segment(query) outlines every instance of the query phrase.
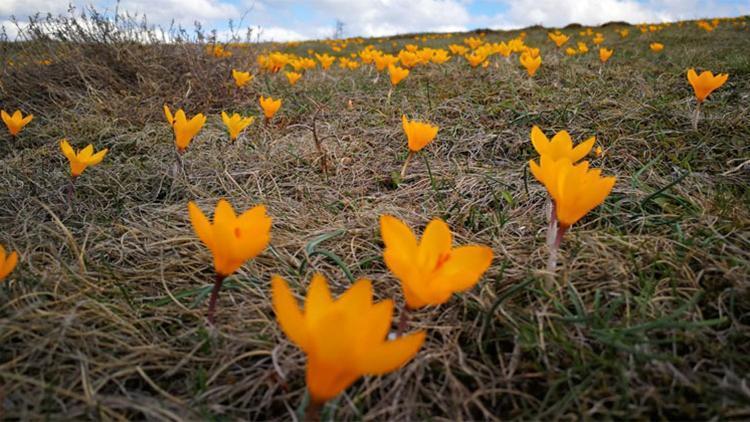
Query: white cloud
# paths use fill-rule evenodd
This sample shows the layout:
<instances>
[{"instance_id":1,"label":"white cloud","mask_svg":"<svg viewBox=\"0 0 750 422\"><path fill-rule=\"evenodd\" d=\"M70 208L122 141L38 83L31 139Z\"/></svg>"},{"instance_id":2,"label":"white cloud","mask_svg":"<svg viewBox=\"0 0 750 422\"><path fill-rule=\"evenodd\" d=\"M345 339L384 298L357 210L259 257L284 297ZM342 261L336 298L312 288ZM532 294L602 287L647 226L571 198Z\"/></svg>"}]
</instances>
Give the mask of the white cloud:
<instances>
[{"instance_id":1,"label":"white cloud","mask_svg":"<svg viewBox=\"0 0 750 422\"><path fill-rule=\"evenodd\" d=\"M151 0L122 0L119 6L120 10L147 16L152 21L161 23L168 22L174 19L181 22L226 20L239 18L241 13L234 5L220 1L208 0L159 0L158 2ZM156 2L159 7L154 7Z\"/></svg>"},{"instance_id":2,"label":"white cloud","mask_svg":"<svg viewBox=\"0 0 750 422\"><path fill-rule=\"evenodd\" d=\"M345 23L345 36L382 36L413 32L455 32L480 27L507 29L539 24L547 26L563 26L573 22L591 25L617 20L639 23L702 17L750 15L750 0L495 0L496 8L489 7L488 16L471 15L469 8L476 0L120 0L119 11L147 17L150 23L167 27L173 21L189 29L195 21L201 22L205 30L217 28L219 34L229 34L227 22L232 19L240 34L244 35L246 27L262 28L261 39L282 41L331 37L334 32L334 23L338 19ZM92 3L98 11L113 13L117 0L0 0L0 25L4 25L10 36L14 37L17 31L9 21L9 16L14 15L22 22L35 13L66 14L69 1L79 10ZM493 15L491 9L503 11ZM493 0L482 0L486 4Z\"/></svg>"},{"instance_id":3,"label":"white cloud","mask_svg":"<svg viewBox=\"0 0 750 422\"><path fill-rule=\"evenodd\" d=\"M273 41L280 42L304 40L310 38L296 31L280 27L264 27L260 26L253 29L253 38L258 37L262 41Z\"/></svg>"},{"instance_id":4,"label":"white cloud","mask_svg":"<svg viewBox=\"0 0 750 422\"><path fill-rule=\"evenodd\" d=\"M0 3L0 16L9 16L14 15L19 18L22 18L34 14L38 12L43 14L48 13L52 13L54 14L63 12L68 9L68 2L55 0L2 0Z\"/></svg>"},{"instance_id":5,"label":"white cloud","mask_svg":"<svg viewBox=\"0 0 750 422\"><path fill-rule=\"evenodd\" d=\"M550 27L564 26L571 23L578 23L586 25L596 25L612 21L624 21L633 23L672 21L680 19L688 19L704 17L733 16L750 12L750 1L736 3L714 0L651 0L647 1L627 0L578 0L574 1L558 0L498 0L497 3L508 9L501 14L489 17L480 17L474 21L481 26L489 26L493 28L504 29L516 28L539 24Z\"/></svg>"},{"instance_id":6,"label":"white cloud","mask_svg":"<svg viewBox=\"0 0 750 422\"><path fill-rule=\"evenodd\" d=\"M0 20L0 28L4 29L5 32L9 40L15 40L18 34L20 25L21 29L26 25L22 22L18 22L18 26L17 25L10 20Z\"/></svg>"},{"instance_id":7,"label":"white cloud","mask_svg":"<svg viewBox=\"0 0 750 422\"><path fill-rule=\"evenodd\" d=\"M294 0L247 0L248 7L255 6L250 18L259 21L270 21L281 27L279 19L286 19L284 12L296 7L305 6L307 18L316 22L299 22L299 26L294 27L295 31L309 38L314 38L330 36L334 31L334 22L338 19L345 23L345 33L349 36L382 36L408 32L452 31L466 29L470 23L471 17L463 0L310 0L306 1Z\"/></svg>"},{"instance_id":8,"label":"white cloud","mask_svg":"<svg viewBox=\"0 0 750 422\"><path fill-rule=\"evenodd\" d=\"M509 0L504 2L508 8L506 12L493 18L490 25L495 28L515 28L538 24L549 26L564 26L570 23L579 23L587 25L595 25L615 20L633 22L656 21L662 20L662 16L649 9L642 3L630 0L579 0L575 1L545 0Z\"/></svg>"}]
</instances>

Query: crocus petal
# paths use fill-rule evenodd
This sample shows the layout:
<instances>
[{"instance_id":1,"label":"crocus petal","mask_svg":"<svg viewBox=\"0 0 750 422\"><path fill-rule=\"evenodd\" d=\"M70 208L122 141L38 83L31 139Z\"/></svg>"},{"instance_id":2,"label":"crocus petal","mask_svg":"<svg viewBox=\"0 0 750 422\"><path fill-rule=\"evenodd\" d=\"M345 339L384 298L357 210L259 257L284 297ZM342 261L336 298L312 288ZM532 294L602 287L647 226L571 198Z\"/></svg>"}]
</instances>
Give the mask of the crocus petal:
<instances>
[{"instance_id":1,"label":"crocus petal","mask_svg":"<svg viewBox=\"0 0 750 422\"><path fill-rule=\"evenodd\" d=\"M317 403L323 403L334 398L360 377L359 374L347 370L345 367L333 365L322 361L313 357L309 357L306 372L306 384L312 400Z\"/></svg>"},{"instance_id":2,"label":"crocus petal","mask_svg":"<svg viewBox=\"0 0 750 422\"><path fill-rule=\"evenodd\" d=\"M395 217L384 215L380 217L381 233L385 246L384 255L384 260L388 268L400 279L408 279L414 268L414 264L413 260L417 253L417 241L415 236L409 227Z\"/></svg>"},{"instance_id":3,"label":"crocus petal","mask_svg":"<svg viewBox=\"0 0 750 422\"><path fill-rule=\"evenodd\" d=\"M4 279L7 275L11 273L16 266L18 261L18 254L15 252L11 252L4 261L5 262L0 262L0 280Z\"/></svg>"},{"instance_id":4,"label":"crocus petal","mask_svg":"<svg viewBox=\"0 0 750 422\"><path fill-rule=\"evenodd\" d=\"M451 251L452 235L449 228L445 222L439 219L433 219L427 226L424 232L419 245L417 259L420 265L426 268L434 268L441 256Z\"/></svg>"},{"instance_id":5,"label":"crocus petal","mask_svg":"<svg viewBox=\"0 0 750 422\"><path fill-rule=\"evenodd\" d=\"M698 76L695 70L691 68L691 69L688 70L687 75L688 81L694 86L698 78Z\"/></svg>"},{"instance_id":6,"label":"crocus petal","mask_svg":"<svg viewBox=\"0 0 750 422\"><path fill-rule=\"evenodd\" d=\"M572 149L571 161L575 162L580 160L586 156L594 146L596 139L594 136L583 142L582 142Z\"/></svg>"},{"instance_id":7,"label":"crocus petal","mask_svg":"<svg viewBox=\"0 0 750 422\"><path fill-rule=\"evenodd\" d=\"M543 155L549 151L549 141L545 134L541 130L538 126L533 126L531 130L531 140L534 147L538 154Z\"/></svg>"},{"instance_id":8,"label":"crocus petal","mask_svg":"<svg viewBox=\"0 0 750 422\"><path fill-rule=\"evenodd\" d=\"M237 222L242 235L236 232L238 244L237 256L243 261L253 258L259 254L267 247L270 240L270 231L272 223L271 217L266 214L266 208L262 205L258 205L240 215L237 219Z\"/></svg>"},{"instance_id":9,"label":"crocus petal","mask_svg":"<svg viewBox=\"0 0 750 422\"><path fill-rule=\"evenodd\" d=\"M213 249L214 242L212 225L208 219L194 202L190 201L188 204L189 216L193 228L199 238L209 249Z\"/></svg>"},{"instance_id":10,"label":"crocus petal","mask_svg":"<svg viewBox=\"0 0 750 422\"><path fill-rule=\"evenodd\" d=\"M95 165L100 163L108 152L108 148L107 150L106 148L102 150L93 155L88 161L89 166L90 165Z\"/></svg>"},{"instance_id":11,"label":"crocus petal","mask_svg":"<svg viewBox=\"0 0 750 422\"><path fill-rule=\"evenodd\" d=\"M491 248L485 246L475 245L457 247L451 253L450 259L442 267L437 279L433 286L437 290L444 289L451 293L463 291L471 288L478 282L482 275L490 267L493 257L493 253Z\"/></svg>"},{"instance_id":12,"label":"crocus petal","mask_svg":"<svg viewBox=\"0 0 750 422\"><path fill-rule=\"evenodd\" d=\"M226 200L220 199L216 206L213 219L213 228L214 242L213 249L216 271L223 275L228 276L244 263L233 260L233 253L237 244L234 230L236 217L232 207Z\"/></svg>"},{"instance_id":13,"label":"crocus petal","mask_svg":"<svg viewBox=\"0 0 750 422\"><path fill-rule=\"evenodd\" d=\"M93 145L89 144L84 149L79 152L78 157L81 161L87 162L91 157L93 154L94 150Z\"/></svg>"},{"instance_id":14,"label":"crocus petal","mask_svg":"<svg viewBox=\"0 0 750 422\"><path fill-rule=\"evenodd\" d=\"M307 320L312 322L319 319L326 308L333 302L326 279L320 274L315 273L309 286L304 306L304 313Z\"/></svg>"},{"instance_id":15,"label":"crocus petal","mask_svg":"<svg viewBox=\"0 0 750 422\"><path fill-rule=\"evenodd\" d=\"M370 280L360 279L355 282L349 289L336 300L336 304L342 308L348 310L353 310L356 312L369 309L372 305L372 285Z\"/></svg>"},{"instance_id":16,"label":"crocus petal","mask_svg":"<svg viewBox=\"0 0 750 422\"><path fill-rule=\"evenodd\" d=\"M167 105L165 103L163 107L163 108L165 116L170 125L174 123L174 116L173 116L171 111Z\"/></svg>"},{"instance_id":17,"label":"crocus petal","mask_svg":"<svg viewBox=\"0 0 750 422\"><path fill-rule=\"evenodd\" d=\"M372 346L382 342L390 330L393 312L393 301L388 299L372 305L366 318L363 318L363 328L361 331L362 346L358 352L365 353L370 351Z\"/></svg>"},{"instance_id":18,"label":"crocus petal","mask_svg":"<svg viewBox=\"0 0 750 422\"><path fill-rule=\"evenodd\" d=\"M68 142L67 140L63 139L60 142L60 146L62 151L64 155L67 159L72 161L72 160L76 159L76 153Z\"/></svg>"},{"instance_id":19,"label":"crocus petal","mask_svg":"<svg viewBox=\"0 0 750 422\"><path fill-rule=\"evenodd\" d=\"M414 357L424 342L425 336L424 331L414 333L405 335L394 340L386 342L380 345L367 354L366 358L362 359L358 362L361 372L372 375L381 375L392 371L402 366Z\"/></svg>"},{"instance_id":20,"label":"crocus petal","mask_svg":"<svg viewBox=\"0 0 750 422\"><path fill-rule=\"evenodd\" d=\"M284 333L296 344L304 351L307 347L307 335L305 319L287 283L279 275L274 275L271 282L272 286L272 303L276 317Z\"/></svg>"}]
</instances>

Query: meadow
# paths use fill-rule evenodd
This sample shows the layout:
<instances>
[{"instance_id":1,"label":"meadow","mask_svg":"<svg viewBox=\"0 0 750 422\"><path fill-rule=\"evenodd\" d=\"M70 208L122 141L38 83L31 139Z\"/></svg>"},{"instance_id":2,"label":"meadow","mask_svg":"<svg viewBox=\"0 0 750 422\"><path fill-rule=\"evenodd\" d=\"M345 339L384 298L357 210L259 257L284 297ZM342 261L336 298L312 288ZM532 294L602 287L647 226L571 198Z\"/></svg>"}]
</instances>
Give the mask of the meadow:
<instances>
[{"instance_id":1,"label":"meadow","mask_svg":"<svg viewBox=\"0 0 750 422\"><path fill-rule=\"evenodd\" d=\"M35 116L15 137L0 126L0 246L17 253L18 263L0 284L0 417L9 420L286 420L399 420L750 419L750 33L750 18L637 26L619 22L591 28L573 25L559 30L571 39L557 48L547 28L284 43L219 43L208 34L175 30L167 37L130 19L111 20L91 12L71 18L35 18L24 42L0 41L0 108ZM358 378L312 414L305 376L306 355L279 326L270 280L280 274L301 304L316 273L324 275L334 296L344 294L360 278L371 280L375 300L394 300L390 332L425 333L420 349L394 372ZM396 216L420 237L431 220L439 217L451 228L454 246L474 244L491 248L493 259L476 283L441 302L405 312L403 286L383 260L382 215ZM576 144L596 136L586 161L617 181L608 196L566 231L553 271L548 270L549 193L531 172L529 161L540 159L529 134L535 125L549 137L565 129ZM212 323L206 317L216 273L212 253L187 209L191 200L210 219L222 197L239 213L261 204L272 221L268 245L223 278ZM394 87L387 69L379 72L366 51L394 53L427 47L449 52L445 63L419 62ZM179 154L171 121L165 120L164 106L206 116L205 123ZM692 68L730 75L702 104L696 129L693 124L697 100L686 74ZM77 150L89 144L107 154L71 181L71 167L59 144L64 138ZM435 139L417 153L408 152L403 116L439 127ZM464 46L469 56L485 45L516 40L523 44L507 58L493 51L474 67L450 45ZM220 113L256 118L231 141ZM543 62L532 77L518 60L534 47ZM279 110L267 120L259 104L259 96L283 100ZM303 57L315 61L293 85L287 75ZM330 343L340 342L345 327L329 326ZM240 87L232 75L247 71L253 77ZM337 57L324 71L316 54ZM602 64L599 47L612 49L613 55Z\"/></svg>"}]
</instances>

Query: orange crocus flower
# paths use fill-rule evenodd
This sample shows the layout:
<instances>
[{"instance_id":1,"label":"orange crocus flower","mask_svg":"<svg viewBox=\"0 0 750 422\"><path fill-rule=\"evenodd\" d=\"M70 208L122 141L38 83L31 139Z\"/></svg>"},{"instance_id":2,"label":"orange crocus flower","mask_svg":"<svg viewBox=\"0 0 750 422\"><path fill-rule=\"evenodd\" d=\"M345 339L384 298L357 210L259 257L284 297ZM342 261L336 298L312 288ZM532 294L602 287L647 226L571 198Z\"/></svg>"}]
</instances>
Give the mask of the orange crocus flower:
<instances>
[{"instance_id":1,"label":"orange crocus flower","mask_svg":"<svg viewBox=\"0 0 750 422\"><path fill-rule=\"evenodd\" d=\"M558 48L563 46L569 39L569 36L566 36L566 35L559 32L554 32L556 33L548 33L548 38L553 41Z\"/></svg>"},{"instance_id":2,"label":"orange crocus flower","mask_svg":"<svg viewBox=\"0 0 750 422\"><path fill-rule=\"evenodd\" d=\"M272 220L267 214L264 205L259 205L237 216L232 207L226 200L220 199L216 205L212 224L192 200L188 205L189 217L196 234L200 239L211 251L213 255L216 278L209 301L207 316L209 323L213 324L216 304L218 293L225 278L233 273L247 261L255 257L266 248L270 240L270 232Z\"/></svg>"},{"instance_id":3,"label":"orange crocus flower","mask_svg":"<svg viewBox=\"0 0 750 422\"><path fill-rule=\"evenodd\" d=\"M0 110L0 114L10 134L14 137L18 135L21 131L33 118L32 114L23 117L22 113L19 109L15 111L12 116L8 114L5 110Z\"/></svg>"},{"instance_id":4,"label":"orange crocus flower","mask_svg":"<svg viewBox=\"0 0 750 422\"><path fill-rule=\"evenodd\" d=\"M382 54L374 56L373 60L377 71L383 71L389 69L391 65L395 65L399 59L391 54Z\"/></svg>"},{"instance_id":5,"label":"orange crocus flower","mask_svg":"<svg viewBox=\"0 0 750 422\"><path fill-rule=\"evenodd\" d=\"M599 52L599 56L600 60L602 63L606 63L613 54L614 50L605 48L600 48Z\"/></svg>"},{"instance_id":6,"label":"orange crocus flower","mask_svg":"<svg viewBox=\"0 0 750 422\"><path fill-rule=\"evenodd\" d=\"M410 72L409 69L402 68L391 64L388 67L391 84L394 86L398 85L400 82L408 76Z\"/></svg>"},{"instance_id":7,"label":"orange crocus flower","mask_svg":"<svg viewBox=\"0 0 750 422\"><path fill-rule=\"evenodd\" d=\"M294 86L297 82L302 76L300 73L294 72L285 72L285 75L290 85Z\"/></svg>"},{"instance_id":8,"label":"orange crocus flower","mask_svg":"<svg viewBox=\"0 0 750 422\"><path fill-rule=\"evenodd\" d=\"M450 60L452 58L451 57L448 53L448 51L442 49L438 49L433 51L434 53L431 59L432 63L438 64L442 64Z\"/></svg>"},{"instance_id":9,"label":"orange crocus flower","mask_svg":"<svg viewBox=\"0 0 750 422\"><path fill-rule=\"evenodd\" d=\"M467 54L465 57L468 62L472 68L475 68L482 64L487 60L488 56L483 52L475 51L470 54Z\"/></svg>"},{"instance_id":10,"label":"orange crocus flower","mask_svg":"<svg viewBox=\"0 0 750 422\"><path fill-rule=\"evenodd\" d=\"M616 181L616 177L601 177L601 169L589 169L589 164L586 160L578 164L573 164L569 158L562 158L555 160L550 156L542 154L539 165L534 160L530 161L530 168L532 173L547 189L555 205L555 211L558 223L563 232L578 221L589 212L601 204L611 191Z\"/></svg>"},{"instance_id":11,"label":"orange crocus flower","mask_svg":"<svg viewBox=\"0 0 750 422\"><path fill-rule=\"evenodd\" d=\"M0 244L0 281L4 280L13 270L16 266L18 261L18 255L16 251L6 254L5 248Z\"/></svg>"},{"instance_id":12,"label":"orange crocus flower","mask_svg":"<svg viewBox=\"0 0 750 422\"><path fill-rule=\"evenodd\" d=\"M188 205L190 219L195 232L201 240L213 253L215 271L220 275L225 277L230 275L247 261L253 258L266 248L270 240L271 218L266 215L266 210L263 205L259 205L237 216L232 207L226 200L220 199L216 206L212 224L195 203L191 201Z\"/></svg>"},{"instance_id":13,"label":"orange crocus flower","mask_svg":"<svg viewBox=\"0 0 750 422\"><path fill-rule=\"evenodd\" d=\"M248 72L244 72L233 69L232 71L232 75L236 85L239 89L243 87L251 81L255 77Z\"/></svg>"},{"instance_id":14,"label":"orange crocus flower","mask_svg":"<svg viewBox=\"0 0 750 422\"><path fill-rule=\"evenodd\" d=\"M321 54L315 54L316 57L321 64L321 66L324 70L328 70L331 65L335 62L335 57L329 55L324 53L325 54L319 55Z\"/></svg>"},{"instance_id":15,"label":"orange crocus flower","mask_svg":"<svg viewBox=\"0 0 750 422\"><path fill-rule=\"evenodd\" d=\"M490 265L493 257L491 248L479 245L472 245L453 248L451 231L445 222L439 219L434 219L428 224L419 243L414 233L405 223L394 217L385 215L380 217L381 233L385 247L383 255L388 269L400 280L407 306L412 310L429 305L438 305L447 302L452 294L472 288Z\"/></svg>"},{"instance_id":16,"label":"orange crocus flower","mask_svg":"<svg viewBox=\"0 0 750 422\"><path fill-rule=\"evenodd\" d=\"M688 80L694 89L695 95L699 103L701 103L716 89L722 86L728 79L729 74L718 74L714 76L711 71L703 71L699 76L695 70L691 68L688 70L687 75Z\"/></svg>"},{"instance_id":17,"label":"orange crocus flower","mask_svg":"<svg viewBox=\"0 0 750 422\"><path fill-rule=\"evenodd\" d=\"M520 57L520 62L526 69L529 76L533 77L541 65L542 61L541 56L537 55L536 57L532 57L532 53L524 52Z\"/></svg>"},{"instance_id":18,"label":"orange crocus flower","mask_svg":"<svg viewBox=\"0 0 750 422\"><path fill-rule=\"evenodd\" d=\"M307 356L306 373L306 383L312 401L319 405L337 396L361 376L368 375L381 375L394 371L405 364L415 356L425 339L425 333L421 331L402 336L394 340L385 341L392 323L393 301L389 299L374 304L371 281L359 280L336 300L332 298L326 279L317 273L310 284L303 309L300 309L287 283L279 275L272 278L272 301L277 320L283 331Z\"/></svg>"},{"instance_id":19,"label":"orange crocus flower","mask_svg":"<svg viewBox=\"0 0 750 422\"><path fill-rule=\"evenodd\" d=\"M230 135L230 140L236 140L240 133L248 126L253 123L255 118L251 116L249 117L244 117L244 118L237 113L234 113L231 117L225 112L221 112L222 120L226 127Z\"/></svg>"},{"instance_id":20,"label":"orange crocus flower","mask_svg":"<svg viewBox=\"0 0 750 422\"><path fill-rule=\"evenodd\" d=\"M449 44L449 49L453 54L458 55L463 55L467 53L469 49L466 47L461 45L451 44L450 46Z\"/></svg>"},{"instance_id":21,"label":"orange crocus flower","mask_svg":"<svg viewBox=\"0 0 750 422\"><path fill-rule=\"evenodd\" d=\"M562 158L566 158L574 163L580 160L587 155L595 144L596 138L592 137L574 147L573 142L568 132L563 130L554 135L551 140L544 134L538 126L533 126L531 130L531 142L537 152L542 156L548 156L555 161Z\"/></svg>"},{"instance_id":22,"label":"orange crocus flower","mask_svg":"<svg viewBox=\"0 0 750 422\"><path fill-rule=\"evenodd\" d=\"M71 174L73 178L80 176L87 167L95 165L101 162L109 150L105 149L95 153L92 145L90 144L82 150L76 152L71 146L65 138L60 141L60 146L63 153L70 163Z\"/></svg>"},{"instance_id":23,"label":"orange crocus flower","mask_svg":"<svg viewBox=\"0 0 750 422\"><path fill-rule=\"evenodd\" d=\"M263 110L265 118L269 121L275 115L280 108L282 104L282 99L274 99L271 97L266 98L261 96L259 100L260 105Z\"/></svg>"},{"instance_id":24,"label":"orange crocus flower","mask_svg":"<svg viewBox=\"0 0 750 422\"><path fill-rule=\"evenodd\" d=\"M173 130L175 135L175 143L179 152L182 153L188 146L192 140L202 128L206 121L206 117L201 113L199 113L189 120L187 118L185 113L182 109L178 109L174 116Z\"/></svg>"},{"instance_id":25,"label":"orange crocus flower","mask_svg":"<svg viewBox=\"0 0 750 422\"><path fill-rule=\"evenodd\" d=\"M413 152L417 152L433 141L437 134L439 127L424 122L414 121L409 121L405 115L402 115L402 123L403 129L407 137L409 150Z\"/></svg>"}]
</instances>

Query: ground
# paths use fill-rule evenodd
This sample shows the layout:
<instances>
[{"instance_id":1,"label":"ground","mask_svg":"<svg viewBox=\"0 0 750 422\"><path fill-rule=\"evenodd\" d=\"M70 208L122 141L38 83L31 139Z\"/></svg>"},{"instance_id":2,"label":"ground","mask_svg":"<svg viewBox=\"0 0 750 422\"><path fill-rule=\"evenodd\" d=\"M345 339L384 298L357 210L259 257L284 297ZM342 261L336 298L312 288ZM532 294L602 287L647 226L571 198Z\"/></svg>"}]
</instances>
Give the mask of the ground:
<instances>
[{"instance_id":1,"label":"ground","mask_svg":"<svg viewBox=\"0 0 750 422\"><path fill-rule=\"evenodd\" d=\"M616 53L604 66L595 52L568 58L547 39L547 28L527 28L526 44L541 48L543 64L535 78L529 78L514 55L509 62L495 55L489 68L471 69L460 56L441 66L420 66L389 96L389 79L373 69L310 71L292 88L282 75L258 74L250 87L239 91L229 77L233 67L257 73L255 55L269 48L306 55L308 49L332 53L326 44L228 46L233 57L215 58L193 42L173 45L127 43L100 30L68 28L69 42L0 43L2 109L34 113L34 120L15 140L3 132L0 143L0 244L21 253L21 263L0 287L0 412L6 419L284 420L295 416L305 399L304 354L279 331L270 302L270 276L280 273L302 298L313 273L324 273L338 295L356 278L371 278L377 298L404 302L398 283L383 264L378 217L393 214L421 232L430 220L439 216L451 225L457 244L478 243L493 247L494 263L475 288L411 316L409 330L427 329L427 340L415 359L389 376L362 378L323 411L337 420L618 419L740 419L750 417L749 357L750 288L750 32L724 23L710 34L690 22L643 35L635 26L623 40L612 26L597 28ZM528 161L537 157L528 137L533 124L549 135L567 129L577 142L595 135L604 155L588 159L618 180L608 200L572 228L563 242L556 284L545 286L546 192L528 171ZM190 227L186 204L193 199L209 214L219 198L227 198L238 210L265 203L273 222L271 246L228 279L220 295L215 328L205 323L206 299L213 281L212 257ZM208 115L208 123L182 156L183 171L176 171L174 137L161 112L163 103ZM57 143L65 137L79 149L89 143L110 150L102 164L88 169L77 181L70 207L65 199L70 171ZM257 100L260 94L283 98L283 108L268 126L260 118L234 143L229 143L218 113L224 110L260 116ZM401 114L440 125L437 140L412 161L406 179L395 180L407 152ZM691 67L729 73L729 81L706 101L697 132L690 127L695 100L685 72ZM408 36L349 43L346 54L370 44L390 52L410 43L444 47L474 33L420 41ZM313 137L314 126L331 168L324 174ZM509 40L520 32L485 32L488 41ZM647 48L656 39L666 46L658 55ZM578 28L565 31L578 41Z\"/></svg>"}]
</instances>

